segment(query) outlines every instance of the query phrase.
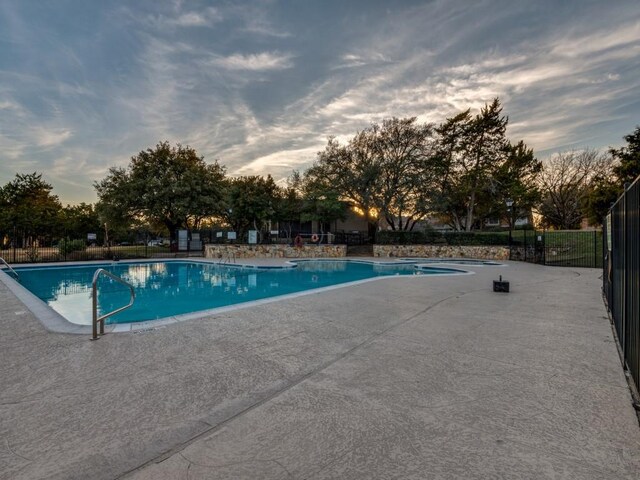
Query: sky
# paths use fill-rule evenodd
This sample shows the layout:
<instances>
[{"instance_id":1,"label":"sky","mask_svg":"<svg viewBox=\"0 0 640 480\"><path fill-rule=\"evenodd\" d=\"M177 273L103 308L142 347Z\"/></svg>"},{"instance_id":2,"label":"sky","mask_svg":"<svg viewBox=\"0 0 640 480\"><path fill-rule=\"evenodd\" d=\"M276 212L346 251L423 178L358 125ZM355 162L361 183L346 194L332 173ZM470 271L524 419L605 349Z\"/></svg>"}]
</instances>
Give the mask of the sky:
<instances>
[{"instance_id":1,"label":"sky","mask_svg":"<svg viewBox=\"0 0 640 480\"><path fill-rule=\"evenodd\" d=\"M417 116L420 121L438 123L468 107L475 111L498 96L509 119L508 137L514 142L524 140L541 159L562 150L619 146L640 122L640 3L636 0L517 0L351 1L347 0L235 1L174 1L0 0L0 186L12 180L16 173L41 172L64 204L96 201L93 183L105 177L110 166L127 166L131 157L163 140L191 146L210 163L217 159L231 175L271 174L277 181L311 165L331 135L345 142L358 131L385 118Z\"/></svg>"}]
</instances>

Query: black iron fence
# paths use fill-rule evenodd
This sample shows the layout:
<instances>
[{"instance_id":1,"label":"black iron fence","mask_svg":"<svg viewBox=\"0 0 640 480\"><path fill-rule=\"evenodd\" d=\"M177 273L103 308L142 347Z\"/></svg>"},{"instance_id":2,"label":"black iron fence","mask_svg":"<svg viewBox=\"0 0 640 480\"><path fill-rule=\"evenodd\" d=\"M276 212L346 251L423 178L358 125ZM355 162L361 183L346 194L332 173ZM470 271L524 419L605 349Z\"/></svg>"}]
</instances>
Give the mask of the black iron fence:
<instances>
[{"instance_id":1,"label":"black iron fence","mask_svg":"<svg viewBox=\"0 0 640 480\"><path fill-rule=\"evenodd\" d=\"M603 291L607 307L611 315L625 364L635 383L636 387L640 386L640 176L625 192L611 208L606 218L604 230L604 245L605 259L603 271Z\"/></svg>"},{"instance_id":2,"label":"black iron fence","mask_svg":"<svg viewBox=\"0 0 640 480\"><path fill-rule=\"evenodd\" d=\"M190 238L185 242L180 243L157 237L148 233L134 232L123 233L122 238L111 240L105 243L103 239L75 238L64 236L58 238L31 236L27 237L5 234L0 237L0 257L4 258L8 263L32 263L70 261L109 260L144 258L171 258L181 256L202 256L203 249L201 241L194 242Z\"/></svg>"},{"instance_id":3,"label":"black iron fence","mask_svg":"<svg viewBox=\"0 0 640 480\"><path fill-rule=\"evenodd\" d=\"M190 230L184 242L179 237L173 240L160 237L149 232L139 231L120 232L118 236L110 235L107 243L102 235L97 238L73 238L64 234L59 237L46 236L27 236L16 234L15 231L4 233L0 232L0 256L10 264L52 262L127 259L191 257L203 256L205 244L245 244L249 243L272 244L294 244L296 234L289 231L275 231L259 232L252 238L249 231L239 234L233 231L217 229ZM369 242L366 232L352 232L329 233L299 233L304 244L331 244L363 245Z\"/></svg>"},{"instance_id":4,"label":"black iron fence","mask_svg":"<svg viewBox=\"0 0 640 480\"><path fill-rule=\"evenodd\" d=\"M514 260L519 260L551 266L581 267L592 268L603 268L603 233L599 230L557 231L525 231L521 235L512 238L510 258Z\"/></svg>"},{"instance_id":5,"label":"black iron fence","mask_svg":"<svg viewBox=\"0 0 640 480\"><path fill-rule=\"evenodd\" d=\"M463 232L414 231L404 232L394 231L378 232L376 242L380 244L431 244L477 246L508 246L510 250L510 259L552 266L582 267L601 268L603 264L602 247L602 231L596 230L562 231L544 231L520 229L511 231Z\"/></svg>"},{"instance_id":6,"label":"black iron fence","mask_svg":"<svg viewBox=\"0 0 640 480\"><path fill-rule=\"evenodd\" d=\"M243 234L219 229L191 230L186 241L166 239L145 231L121 232L119 237L110 236L106 244L104 238L88 239L70 238L64 235L59 238L43 237L28 237L0 233L0 256L10 263L27 263L84 260L122 259L133 258L154 258L203 255L203 246L208 243L231 243L294 244L294 234L287 231L275 231L261 232L252 238L247 232ZM375 244L432 244L478 246L499 246L510 247L510 259L554 266L589 267L602 267L603 237L601 231L540 231L519 229L514 231L456 232L420 231L381 231L376 233ZM366 232L352 231L348 232L341 231L329 234L301 233L303 243L330 243L354 246L368 245L374 241Z\"/></svg>"}]
</instances>

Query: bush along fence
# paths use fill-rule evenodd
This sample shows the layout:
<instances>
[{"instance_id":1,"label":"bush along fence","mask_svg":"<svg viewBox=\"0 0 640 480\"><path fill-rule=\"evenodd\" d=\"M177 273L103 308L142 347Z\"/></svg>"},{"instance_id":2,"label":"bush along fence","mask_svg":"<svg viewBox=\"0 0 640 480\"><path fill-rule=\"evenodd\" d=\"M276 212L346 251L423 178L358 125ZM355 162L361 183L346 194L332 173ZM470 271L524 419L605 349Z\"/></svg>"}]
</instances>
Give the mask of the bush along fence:
<instances>
[{"instance_id":1,"label":"bush along fence","mask_svg":"<svg viewBox=\"0 0 640 480\"><path fill-rule=\"evenodd\" d=\"M626 188L624 193L611 208L605 220L604 233L604 243L605 259L603 271L603 291L607 307L610 313L617 336L625 368L633 379L636 389L640 384L640 177L632 184Z\"/></svg>"}]
</instances>

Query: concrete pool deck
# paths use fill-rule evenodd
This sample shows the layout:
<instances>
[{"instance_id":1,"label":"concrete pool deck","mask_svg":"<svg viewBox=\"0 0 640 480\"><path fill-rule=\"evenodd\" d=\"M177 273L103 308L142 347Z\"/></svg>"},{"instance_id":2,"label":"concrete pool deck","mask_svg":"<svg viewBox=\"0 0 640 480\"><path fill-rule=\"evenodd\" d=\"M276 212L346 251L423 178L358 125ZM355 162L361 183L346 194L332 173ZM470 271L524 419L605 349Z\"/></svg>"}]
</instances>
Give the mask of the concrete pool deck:
<instances>
[{"instance_id":1,"label":"concrete pool deck","mask_svg":"<svg viewBox=\"0 0 640 480\"><path fill-rule=\"evenodd\" d=\"M93 343L85 336L47 332L24 305L0 282L0 479L251 479L498 478L637 479L640 468L640 430L601 297L599 270L545 267L515 262L506 267L462 266L475 275L444 277L397 277L251 307L133 333L110 334ZM491 281L501 275L512 283L510 294L492 293Z\"/></svg>"}]
</instances>

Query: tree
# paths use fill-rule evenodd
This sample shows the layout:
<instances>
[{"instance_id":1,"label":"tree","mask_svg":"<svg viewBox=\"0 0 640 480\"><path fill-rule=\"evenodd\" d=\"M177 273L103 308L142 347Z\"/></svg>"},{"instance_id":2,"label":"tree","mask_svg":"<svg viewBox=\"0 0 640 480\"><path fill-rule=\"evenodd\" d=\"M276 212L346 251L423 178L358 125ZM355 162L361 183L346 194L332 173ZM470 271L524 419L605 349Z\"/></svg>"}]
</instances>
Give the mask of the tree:
<instances>
[{"instance_id":1,"label":"tree","mask_svg":"<svg viewBox=\"0 0 640 480\"><path fill-rule=\"evenodd\" d=\"M509 154L509 144L506 137L507 117L502 116L502 106L497 98L490 104L484 106L478 115L473 118L468 110L446 120L437 130L440 137L438 143L438 155L447 167L447 171L441 184L439 203L441 211L455 229L469 231L473 229L478 216L478 208L487 207L486 199L492 186L491 179L496 169L505 162Z\"/></svg>"},{"instance_id":2,"label":"tree","mask_svg":"<svg viewBox=\"0 0 640 480\"><path fill-rule=\"evenodd\" d=\"M258 176L244 176L231 179L228 183L224 215L228 222L237 233L239 238L243 238L250 229L258 230L260 237L258 241L262 241L263 235L269 225L269 221L274 219L276 209L280 196L280 190L270 175L266 177Z\"/></svg>"},{"instance_id":3,"label":"tree","mask_svg":"<svg viewBox=\"0 0 640 480\"><path fill-rule=\"evenodd\" d=\"M300 218L303 221L318 221L320 226L321 233L324 233L324 225L339 219L345 220L348 207L348 203L342 200L340 192L331 185L316 176L305 174L301 184L302 196L303 200Z\"/></svg>"},{"instance_id":4,"label":"tree","mask_svg":"<svg viewBox=\"0 0 640 480\"><path fill-rule=\"evenodd\" d=\"M633 182L640 174L640 125L632 133L623 137L626 141L627 145L617 149L611 147L608 151L611 156L606 168L594 174L588 187L584 211L591 225L601 224L610 207L624 191L624 184Z\"/></svg>"},{"instance_id":5,"label":"tree","mask_svg":"<svg viewBox=\"0 0 640 480\"><path fill-rule=\"evenodd\" d=\"M286 232L288 241L292 239L292 226L300 222L303 205L302 191L303 185L303 178L299 171L294 171L291 176L287 179L285 188L280 190L280 194L276 204L274 219L278 221L280 227Z\"/></svg>"},{"instance_id":6,"label":"tree","mask_svg":"<svg viewBox=\"0 0 640 480\"><path fill-rule=\"evenodd\" d=\"M585 209L591 181L599 176L607 176L606 172L610 165L610 158L594 150L561 152L548 160L540 176L540 187L542 194L542 201L540 209L544 225L558 229L572 229L579 228L582 220L585 216Z\"/></svg>"},{"instance_id":7,"label":"tree","mask_svg":"<svg viewBox=\"0 0 640 480\"><path fill-rule=\"evenodd\" d=\"M515 228L515 221L522 216L529 217L532 209L537 206L541 198L541 194L538 185L538 177L542 170L542 162L536 159L532 150L521 141L515 145L508 144L506 148L507 155L505 161L496 167L491 180L492 184L491 211L494 216L507 218L511 228ZM513 202L513 206L507 213L506 202L510 198Z\"/></svg>"},{"instance_id":8,"label":"tree","mask_svg":"<svg viewBox=\"0 0 640 480\"><path fill-rule=\"evenodd\" d=\"M630 134L623 137L628 144L618 149L610 148L609 153L620 162L612 169L620 184L631 183L640 175L640 126L637 126L635 130Z\"/></svg>"},{"instance_id":9,"label":"tree","mask_svg":"<svg viewBox=\"0 0 640 480\"><path fill-rule=\"evenodd\" d=\"M376 203L375 199L380 187L380 165L377 159L374 147L368 140L368 134L365 130L356 134L345 147L336 140L330 137L324 151L319 152L316 162L304 175L318 187L322 185L324 190L328 192L338 192L341 199L347 202L362 212L367 222L370 236L374 236L377 229L378 219L375 210Z\"/></svg>"},{"instance_id":10,"label":"tree","mask_svg":"<svg viewBox=\"0 0 640 480\"><path fill-rule=\"evenodd\" d=\"M586 199L584 209L584 213L591 225L601 225L611 206L622 192L621 184L616 181L614 174L603 175L599 174L594 177L588 186L586 195Z\"/></svg>"},{"instance_id":11,"label":"tree","mask_svg":"<svg viewBox=\"0 0 640 480\"><path fill-rule=\"evenodd\" d=\"M316 199L323 198L327 216L343 214L337 202L343 200L357 208L366 217L371 237L376 233L379 218L383 218L393 230L411 230L418 220L423 219L432 209L432 190L442 171L433 150L433 127L428 124L420 124L415 117L402 119L394 118L385 120L359 132L344 146L330 138L324 151L318 154L318 160L305 176Z\"/></svg>"},{"instance_id":12,"label":"tree","mask_svg":"<svg viewBox=\"0 0 640 480\"><path fill-rule=\"evenodd\" d=\"M436 154L445 169L439 184L434 193L435 209L455 230L459 231L463 229L463 217L465 213L466 200L464 191L458 187L459 179L459 169L455 167L459 157L463 154L464 148L463 140L471 120L470 110L466 110L446 120L436 128L437 137Z\"/></svg>"},{"instance_id":13,"label":"tree","mask_svg":"<svg viewBox=\"0 0 640 480\"><path fill-rule=\"evenodd\" d=\"M376 208L385 219L392 230L412 230L417 221L421 220L433 210L432 194L444 171L444 165L434 153L433 127L429 124L419 124L414 116L413 118L384 120L381 126L374 124L367 132L379 169L379 185L374 200Z\"/></svg>"},{"instance_id":14,"label":"tree","mask_svg":"<svg viewBox=\"0 0 640 480\"><path fill-rule=\"evenodd\" d=\"M53 187L42 179L42 175L35 172L31 174L16 174L16 178L0 189L0 231L11 234L15 233L22 246L28 246L37 237L51 237L59 228L59 217L61 206L58 196L51 194Z\"/></svg>"},{"instance_id":15,"label":"tree","mask_svg":"<svg viewBox=\"0 0 640 480\"><path fill-rule=\"evenodd\" d=\"M102 229L100 223L99 217L93 205L84 203L75 206L69 205L63 207L60 213L61 224L63 228L65 236L72 239L86 239L88 233L94 233L101 237Z\"/></svg>"},{"instance_id":16,"label":"tree","mask_svg":"<svg viewBox=\"0 0 640 480\"><path fill-rule=\"evenodd\" d=\"M221 215L223 207L224 168L216 162L209 164L190 147L179 145L172 147L167 141L158 143L154 149L148 149L131 158L128 168L111 167L107 177L101 181L94 184L99 198L99 210L104 220L113 221L117 223L154 222L162 223L167 229L173 239L178 228L197 227L200 221L208 216Z\"/></svg>"}]
</instances>

